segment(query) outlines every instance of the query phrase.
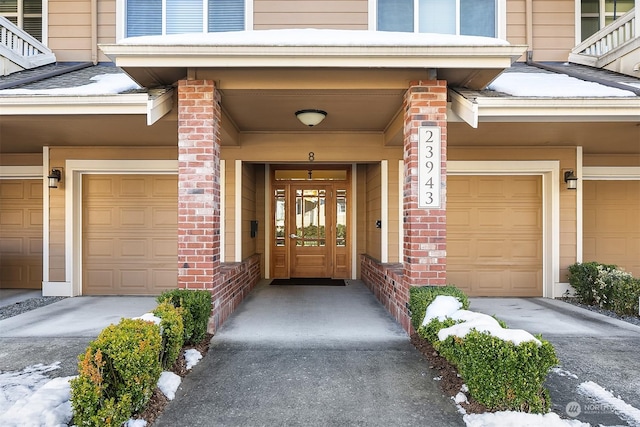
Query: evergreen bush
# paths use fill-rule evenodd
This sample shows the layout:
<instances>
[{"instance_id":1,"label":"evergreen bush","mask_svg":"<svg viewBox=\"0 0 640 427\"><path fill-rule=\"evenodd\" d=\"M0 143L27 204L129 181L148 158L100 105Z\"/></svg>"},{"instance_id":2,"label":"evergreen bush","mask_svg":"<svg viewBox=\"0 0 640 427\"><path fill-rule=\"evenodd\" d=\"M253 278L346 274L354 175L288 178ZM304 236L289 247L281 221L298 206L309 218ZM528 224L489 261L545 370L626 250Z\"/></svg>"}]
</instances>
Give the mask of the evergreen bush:
<instances>
[{"instance_id":1,"label":"evergreen bush","mask_svg":"<svg viewBox=\"0 0 640 427\"><path fill-rule=\"evenodd\" d=\"M206 334L207 330L208 321L211 314L212 305L210 292L205 290L173 289L162 293L157 299L158 303L169 302L175 307L181 307L185 310L182 314L184 327L184 344L195 344L203 340Z\"/></svg>"}]
</instances>

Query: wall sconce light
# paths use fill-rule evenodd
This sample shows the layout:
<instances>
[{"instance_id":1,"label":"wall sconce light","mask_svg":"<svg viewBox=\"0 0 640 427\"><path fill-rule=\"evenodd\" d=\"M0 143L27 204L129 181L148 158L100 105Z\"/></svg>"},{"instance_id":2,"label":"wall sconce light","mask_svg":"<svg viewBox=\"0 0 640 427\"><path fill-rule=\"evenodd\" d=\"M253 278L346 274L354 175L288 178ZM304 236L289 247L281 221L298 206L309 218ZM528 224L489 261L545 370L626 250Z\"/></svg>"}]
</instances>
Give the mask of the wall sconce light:
<instances>
[{"instance_id":1,"label":"wall sconce light","mask_svg":"<svg viewBox=\"0 0 640 427\"><path fill-rule=\"evenodd\" d=\"M316 109L306 109L300 110L295 112L296 117L304 124L307 126L312 127L319 124L326 118L327 114L325 111Z\"/></svg>"},{"instance_id":2,"label":"wall sconce light","mask_svg":"<svg viewBox=\"0 0 640 427\"><path fill-rule=\"evenodd\" d=\"M573 170L568 170L564 172L564 181L566 184L566 188L570 190L574 190L577 189L577 183L578 179Z\"/></svg>"},{"instance_id":3,"label":"wall sconce light","mask_svg":"<svg viewBox=\"0 0 640 427\"><path fill-rule=\"evenodd\" d=\"M49 188L58 188L58 184L61 180L62 172L61 174L61 169L52 169L51 172L48 177L48 184Z\"/></svg>"}]
</instances>

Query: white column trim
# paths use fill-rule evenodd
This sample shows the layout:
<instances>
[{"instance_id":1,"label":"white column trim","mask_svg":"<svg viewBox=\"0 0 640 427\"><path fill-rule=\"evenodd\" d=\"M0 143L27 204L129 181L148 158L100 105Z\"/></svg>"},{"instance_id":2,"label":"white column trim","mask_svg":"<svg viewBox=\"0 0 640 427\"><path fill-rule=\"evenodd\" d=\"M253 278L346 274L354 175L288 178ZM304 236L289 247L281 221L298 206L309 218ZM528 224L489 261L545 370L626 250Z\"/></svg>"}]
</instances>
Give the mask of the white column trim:
<instances>
[{"instance_id":1,"label":"white column trim","mask_svg":"<svg viewBox=\"0 0 640 427\"><path fill-rule=\"evenodd\" d=\"M242 213L243 215L242 206L242 160L235 160L235 204L234 208L235 214L235 224L234 228L235 234L234 239L235 245L234 258L234 262L242 262Z\"/></svg>"},{"instance_id":2,"label":"white column trim","mask_svg":"<svg viewBox=\"0 0 640 427\"><path fill-rule=\"evenodd\" d=\"M388 211L389 207L388 192L389 179L388 178L388 160L381 160L381 237L381 263L388 263L389 230L388 223Z\"/></svg>"},{"instance_id":3,"label":"white column trim","mask_svg":"<svg viewBox=\"0 0 640 427\"><path fill-rule=\"evenodd\" d=\"M586 166L582 168L582 180L640 180L640 167L604 167Z\"/></svg>"},{"instance_id":4,"label":"white column trim","mask_svg":"<svg viewBox=\"0 0 640 427\"><path fill-rule=\"evenodd\" d=\"M584 195L582 182L583 170L583 150L581 146L577 146L576 149L576 169L575 173L578 178L576 193L576 262L582 262L583 258L583 197Z\"/></svg>"},{"instance_id":5,"label":"white column trim","mask_svg":"<svg viewBox=\"0 0 640 427\"><path fill-rule=\"evenodd\" d=\"M225 263L225 244L226 238L225 234L226 204L225 196L226 192L226 164L225 160L221 159L220 162L220 233L219 237L220 245L219 253L220 259L219 258L220 263Z\"/></svg>"},{"instance_id":6,"label":"white column trim","mask_svg":"<svg viewBox=\"0 0 640 427\"><path fill-rule=\"evenodd\" d=\"M450 160L447 164L447 175L542 175L543 238L543 296L553 298L561 295L562 286L559 282L560 214L560 165L558 161L455 161Z\"/></svg>"},{"instance_id":7,"label":"white column trim","mask_svg":"<svg viewBox=\"0 0 640 427\"><path fill-rule=\"evenodd\" d=\"M271 180L270 165L265 163L265 173L264 177L265 193L265 201L264 224L263 230L265 246L264 249L265 258L264 273L264 279L270 279L270 270L271 238L272 229L273 225L271 219L271 203L273 195L271 189Z\"/></svg>"},{"instance_id":8,"label":"white column trim","mask_svg":"<svg viewBox=\"0 0 640 427\"><path fill-rule=\"evenodd\" d=\"M357 277L357 267L359 262L357 248L358 237L357 230L357 219L358 215L357 206L357 164L352 162L351 169L351 193L348 202L352 205L351 214L350 226L352 238L351 239L352 242L351 247L351 278L355 280Z\"/></svg>"},{"instance_id":9,"label":"white column trim","mask_svg":"<svg viewBox=\"0 0 640 427\"><path fill-rule=\"evenodd\" d=\"M58 292L64 292L68 296L82 295L82 175L87 174L178 174L178 160L67 160L64 169L65 193L65 275L66 281L58 285Z\"/></svg>"},{"instance_id":10,"label":"white column trim","mask_svg":"<svg viewBox=\"0 0 640 427\"><path fill-rule=\"evenodd\" d=\"M50 266L50 191L48 187L49 156L49 147L44 145L43 149L41 173L43 189L42 213L43 217L42 256L43 267L42 276L42 282L43 296L45 296L44 292L46 285L49 281L50 274L49 270Z\"/></svg>"}]
</instances>

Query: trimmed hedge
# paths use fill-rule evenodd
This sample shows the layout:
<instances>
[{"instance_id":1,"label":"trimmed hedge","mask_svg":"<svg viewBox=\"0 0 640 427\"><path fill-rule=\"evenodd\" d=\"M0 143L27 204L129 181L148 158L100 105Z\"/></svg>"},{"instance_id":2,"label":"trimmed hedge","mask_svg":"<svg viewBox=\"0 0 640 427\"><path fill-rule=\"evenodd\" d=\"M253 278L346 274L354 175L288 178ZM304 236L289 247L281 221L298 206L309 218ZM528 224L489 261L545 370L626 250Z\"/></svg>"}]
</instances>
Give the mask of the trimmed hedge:
<instances>
[{"instance_id":1,"label":"trimmed hedge","mask_svg":"<svg viewBox=\"0 0 640 427\"><path fill-rule=\"evenodd\" d=\"M143 320L122 319L119 324L109 326L102 331L96 340L92 341L84 354L79 356L79 376L71 380L71 402L74 414L74 423L78 426L119 426L129 418L131 414L143 408L149 400L162 371L159 358L163 346L159 326Z\"/></svg>"},{"instance_id":2,"label":"trimmed hedge","mask_svg":"<svg viewBox=\"0 0 640 427\"><path fill-rule=\"evenodd\" d=\"M409 288L410 294L409 306L411 314L411 321L414 328L417 331L422 324L425 316L427 306L432 303L435 298L439 295L449 295L458 298L462 303L464 309L468 309L469 305L468 297L457 287L449 285L447 286L429 286L413 287Z\"/></svg>"},{"instance_id":3,"label":"trimmed hedge","mask_svg":"<svg viewBox=\"0 0 640 427\"><path fill-rule=\"evenodd\" d=\"M464 309L468 309L468 298L458 289L453 287L424 289L420 288L411 288L410 308L412 313L412 322L419 325L417 329L419 335L430 342L439 353L455 366L468 387L470 395L477 401L491 410L513 410L526 412L543 413L548 412L551 404L548 392L543 385L550 368L559 363L551 343L536 335L541 344L531 341L516 345L509 341L504 341L487 333L473 330L463 338L450 336L443 341L438 340L438 332L459 322L449 318L442 320L434 319L425 326L420 326L428 305L439 295L450 295L458 298L462 303ZM496 319L501 326L506 326L502 320Z\"/></svg>"},{"instance_id":4,"label":"trimmed hedge","mask_svg":"<svg viewBox=\"0 0 640 427\"><path fill-rule=\"evenodd\" d=\"M181 307L175 308L170 302L167 301L160 304L153 310L153 314L161 319L160 325L162 336L162 347L161 364L164 369L170 369L178 358L184 342L184 328L182 315L185 310Z\"/></svg>"},{"instance_id":5,"label":"trimmed hedge","mask_svg":"<svg viewBox=\"0 0 640 427\"><path fill-rule=\"evenodd\" d=\"M574 288L576 295L581 302L588 305L596 305L602 308L612 310L620 315L638 315L638 304L640 296L640 278L636 278L612 264L602 264L595 262L576 263L568 267L570 285Z\"/></svg>"},{"instance_id":6,"label":"trimmed hedge","mask_svg":"<svg viewBox=\"0 0 640 427\"><path fill-rule=\"evenodd\" d=\"M206 334L207 330L208 321L211 314L212 305L211 300L211 292L202 290L174 289L162 293L157 299L158 303L169 302L176 308L181 307L184 309L183 315L184 329L184 344L195 344L203 340Z\"/></svg>"}]
</instances>

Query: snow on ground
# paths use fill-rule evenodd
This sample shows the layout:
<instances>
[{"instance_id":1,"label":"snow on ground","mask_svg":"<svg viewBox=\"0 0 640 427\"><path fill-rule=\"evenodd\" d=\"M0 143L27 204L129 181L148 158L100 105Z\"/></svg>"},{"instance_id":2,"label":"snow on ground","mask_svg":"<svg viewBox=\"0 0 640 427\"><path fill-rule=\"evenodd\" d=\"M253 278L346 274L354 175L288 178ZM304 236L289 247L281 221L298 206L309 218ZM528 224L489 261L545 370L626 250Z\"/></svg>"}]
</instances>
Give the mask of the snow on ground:
<instances>
[{"instance_id":1,"label":"snow on ground","mask_svg":"<svg viewBox=\"0 0 640 427\"><path fill-rule=\"evenodd\" d=\"M63 427L68 425L72 418L72 409L70 399L70 386L69 382L73 377L60 377L51 379L46 376L47 373L60 368L60 362L56 362L49 365L40 364L27 367L21 371L13 372L0 372L0 427ZM181 381L180 377L171 372L163 372L158 382L158 386L168 399L172 400ZM196 349L188 350L191 367L198 363L202 356ZM126 427L145 427L147 422L143 420L129 420ZM193 352L198 353L198 358Z\"/></svg>"},{"instance_id":2,"label":"snow on ground","mask_svg":"<svg viewBox=\"0 0 640 427\"><path fill-rule=\"evenodd\" d=\"M437 318L443 321L446 317L463 322L441 329L438 333L438 340L443 341L450 336L464 337L472 330L487 333L504 341L510 341L517 345L523 342L532 341L541 346L541 342L528 332L520 329L506 329L501 327L497 320L488 315L467 310L461 310L462 305L458 299L452 296L442 295L438 295L427 308L423 325L427 324L433 319Z\"/></svg>"},{"instance_id":3,"label":"snow on ground","mask_svg":"<svg viewBox=\"0 0 640 427\"><path fill-rule=\"evenodd\" d=\"M507 73L503 73L494 80L488 87L488 89L505 93L515 96L526 97L551 97L555 98L570 97L633 97L637 96L633 92L606 86L593 82L589 82L562 74L540 73L528 73L511 72Z\"/></svg>"},{"instance_id":4,"label":"snow on ground","mask_svg":"<svg viewBox=\"0 0 640 427\"><path fill-rule=\"evenodd\" d=\"M550 370L561 377L568 377L576 379L578 379L577 375L567 370L563 369L559 367L554 367Z\"/></svg>"},{"instance_id":5,"label":"snow on ground","mask_svg":"<svg viewBox=\"0 0 640 427\"><path fill-rule=\"evenodd\" d=\"M0 90L0 95L49 95L72 96L105 95L118 94L126 91L141 88L130 77L123 73L103 74L92 77L91 79L95 83L74 87L43 89L10 89Z\"/></svg>"},{"instance_id":6,"label":"snow on ground","mask_svg":"<svg viewBox=\"0 0 640 427\"><path fill-rule=\"evenodd\" d=\"M198 363L199 360L202 359L202 355L198 350L194 349L188 349L190 350L186 350L184 355L185 357L186 365L186 369L189 370Z\"/></svg>"},{"instance_id":7,"label":"snow on ground","mask_svg":"<svg viewBox=\"0 0 640 427\"><path fill-rule=\"evenodd\" d=\"M590 424L581 422L577 420L571 420L561 419L556 413L538 414L532 414L520 412L502 411L503 412L464 415L463 419L467 427L504 427L508 426L529 427L590 427Z\"/></svg>"},{"instance_id":8,"label":"snow on ground","mask_svg":"<svg viewBox=\"0 0 640 427\"><path fill-rule=\"evenodd\" d=\"M585 395L595 399L600 405L605 406L618 415L622 419L628 422L632 426L640 427L640 410L630 405L619 397L615 397L610 391L608 391L596 383L591 381L581 383L578 387L578 391Z\"/></svg>"}]
</instances>

